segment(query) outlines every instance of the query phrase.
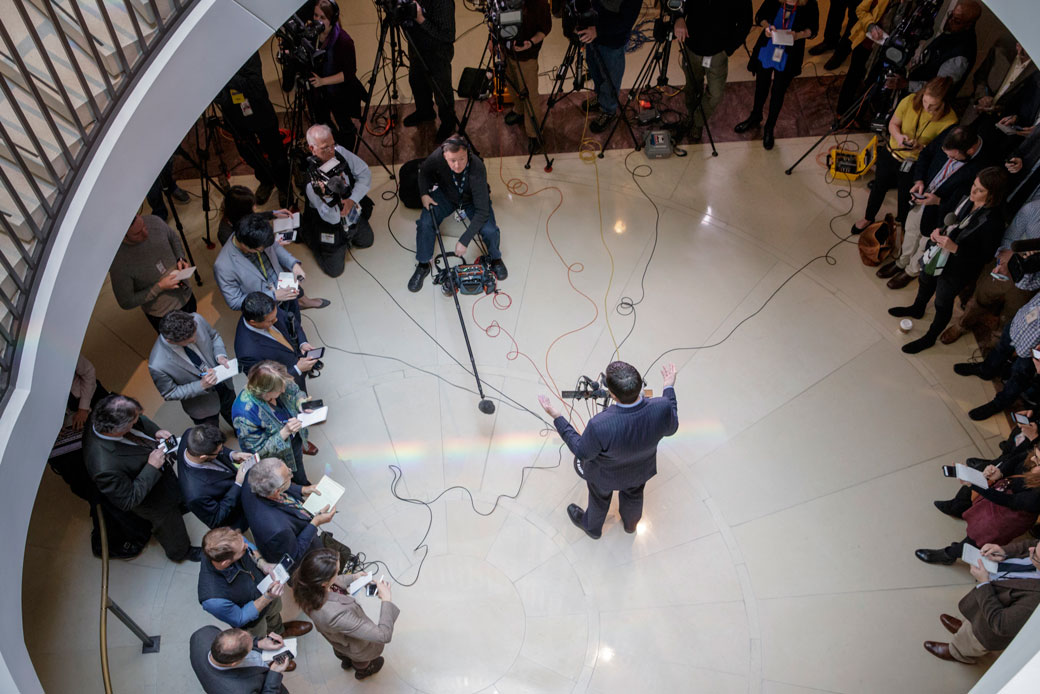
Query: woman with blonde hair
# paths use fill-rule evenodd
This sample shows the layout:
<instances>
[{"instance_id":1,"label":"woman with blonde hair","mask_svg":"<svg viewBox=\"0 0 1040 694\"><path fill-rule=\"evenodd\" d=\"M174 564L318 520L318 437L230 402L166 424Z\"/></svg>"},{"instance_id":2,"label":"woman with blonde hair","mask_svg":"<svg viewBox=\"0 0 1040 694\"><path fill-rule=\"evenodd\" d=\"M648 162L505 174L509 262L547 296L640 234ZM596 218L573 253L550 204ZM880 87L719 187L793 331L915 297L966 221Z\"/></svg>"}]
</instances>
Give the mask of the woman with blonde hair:
<instances>
[{"instance_id":1,"label":"woman with blonde hair","mask_svg":"<svg viewBox=\"0 0 1040 694\"><path fill-rule=\"evenodd\" d=\"M277 458L283 461L292 473L292 480L303 487L309 485L303 461L303 453L307 435L297 416L302 410L307 399L282 364L272 361L264 361L256 364L249 370L246 387L240 392L232 407L232 420L242 450L257 454L262 458Z\"/></svg>"},{"instance_id":2,"label":"woman with blonde hair","mask_svg":"<svg viewBox=\"0 0 1040 694\"><path fill-rule=\"evenodd\" d=\"M362 680L376 673L383 667L384 659L381 655L385 645L391 641L394 624L401 610L391 602L390 584L382 580L376 583L376 594L381 601L379 624L374 623L366 614L361 606L349 592L349 586L363 574L340 574L341 556L334 549L315 549L306 554L291 582L297 603L312 619L317 630L329 641L344 670L355 669L355 679Z\"/></svg>"}]
</instances>

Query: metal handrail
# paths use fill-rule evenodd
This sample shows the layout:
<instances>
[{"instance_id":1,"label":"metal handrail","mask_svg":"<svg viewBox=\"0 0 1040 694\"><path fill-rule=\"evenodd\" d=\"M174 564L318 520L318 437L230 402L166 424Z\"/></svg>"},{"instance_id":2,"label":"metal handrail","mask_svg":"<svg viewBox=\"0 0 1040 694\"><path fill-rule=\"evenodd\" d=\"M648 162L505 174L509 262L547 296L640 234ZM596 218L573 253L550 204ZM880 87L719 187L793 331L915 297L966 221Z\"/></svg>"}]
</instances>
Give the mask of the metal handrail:
<instances>
[{"instance_id":1,"label":"metal handrail","mask_svg":"<svg viewBox=\"0 0 1040 694\"><path fill-rule=\"evenodd\" d=\"M58 222L72 193L72 182L90 159L105 125L138 75L196 0L137 1L131 0L5 0L15 8L0 23L0 410L6 404L25 330L25 321Z\"/></svg>"}]
</instances>

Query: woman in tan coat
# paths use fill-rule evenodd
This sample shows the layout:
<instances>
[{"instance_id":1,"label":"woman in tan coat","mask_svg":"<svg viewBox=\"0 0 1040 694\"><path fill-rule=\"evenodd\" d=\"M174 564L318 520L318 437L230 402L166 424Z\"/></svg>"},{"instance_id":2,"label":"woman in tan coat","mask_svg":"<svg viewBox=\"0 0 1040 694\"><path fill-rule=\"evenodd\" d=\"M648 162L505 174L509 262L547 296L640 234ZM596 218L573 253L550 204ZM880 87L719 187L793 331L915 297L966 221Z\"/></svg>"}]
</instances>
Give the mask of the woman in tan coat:
<instances>
[{"instance_id":1,"label":"woman in tan coat","mask_svg":"<svg viewBox=\"0 0 1040 694\"><path fill-rule=\"evenodd\" d=\"M401 610L391 602L390 585L385 580L377 583L377 595L382 602L379 623L372 622L358 603L348 592L349 586L360 574L340 575L340 556L332 549L316 549L305 555L293 580L294 595L297 602L313 621L315 627L331 644L344 669L355 668L355 679L362 680L378 672L385 662L381 654L385 645L391 641L394 624Z\"/></svg>"}]
</instances>

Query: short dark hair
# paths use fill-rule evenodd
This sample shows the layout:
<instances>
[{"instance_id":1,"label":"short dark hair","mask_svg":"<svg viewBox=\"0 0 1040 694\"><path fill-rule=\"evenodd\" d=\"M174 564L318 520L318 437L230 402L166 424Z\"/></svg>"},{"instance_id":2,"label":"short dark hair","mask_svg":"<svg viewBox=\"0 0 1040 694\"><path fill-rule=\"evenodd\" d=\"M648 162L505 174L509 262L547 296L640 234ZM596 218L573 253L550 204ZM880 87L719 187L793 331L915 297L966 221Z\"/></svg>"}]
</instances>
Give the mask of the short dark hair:
<instances>
[{"instance_id":1,"label":"short dark hair","mask_svg":"<svg viewBox=\"0 0 1040 694\"><path fill-rule=\"evenodd\" d=\"M468 151L469 148L468 143L464 136L458 134L454 134L445 140L442 145L443 151L454 153L464 149Z\"/></svg>"},{"instance_id":2,"label":"short dark hair","mask_svg":"<svg viewBox=\"0 0 1040 694\"><path fill-rule=\"evenodd\" d=\"M276 306L275 300L262 292L251 292L245 298L242 303L242 314L246 321L251 321L255 322L263 320Z\"/></svg>"},{"instance_id":3,"label":"short dark hair","mask_svg":"<svg viewBox=\"0 0 1040 694\"><path fill-rule=\"evenodd\" d=\"M161 319L159 331L162 336L168 341L172 343L182 342L189 339L196 333L197 327L193 315L179 310L175 310L170 312Z\"/></svg>"},{"instance_id":4,"label":"short dark hair","mask_svg":"<svg viewBox=\"0 0 1040 694\"><path fill-rule=\"evenodd\" d=\"M252 649L252 639L246 630L235 628L230 628L220 633L213 642L210 653L213 661L220 665L231 665L245 658Z\"/></svg>"},{"instance_id":5,"label":"short dark hair","mask_svg":"<svg viewBox=\"0 0 1040 694\"><path fill-rule=\"evenodd\" d=\"M220 447L226 440L226 436L218 426L210 424L201 424L190 429L186 442L186 450L193 456L214 455Z\"/></svg>"},{"instance_id":6,"label":"short dark hair","mask_svg":"<svg viewBox=\"0 0 1040 694\"><path fill-rule=\"evenodd\" d=\"M240 220L247 215L253 213L253 209L256 203L255 193L249 188L241 185L236 185L230 187L224 196L223 205L223 215L232 226L237 225Z\"/></svg>"},{"instance_id":7,"label":"short dark hair","mask_svg":"<svg viewBox=\"0 0 1040 694\"><path fill-rule=\"evenodd\" d=\"M1008 180L1008 175L1004 167L992 166L983 169L976 175L982 187L986 189L988 195L986 207L994 207L999 206L1003 202Z\"/></svg>"},{"instance_id":8,"label":"short dark hair","mask_svg":"<svg viewBox=\"0 0 1040 694\"><path fill-rule=\"evenodd\" d=\"M610 362L605 371L605 384L610 392L623 404L630 404L636 402L642 389L642 379L638 371L631 365L622 361Z\"/></svg>"},{"instance_id":9,"label":"short dark hair","mask_svg":"<svg viewBox=\"0 0 1040 694\"><path fill-rule=\"evenodd\" d=\"M111 394L101 399L94 408L92 416L93 426L100 433L105 433L123 430L133 422L141 413L143 409L140 403L134 398L119 394Z\"/></svg>"},{"instance_id":10,"label":"short dark hair","mask_svg":"<svg viewBox=\"0 0 1040 694\"><path fill-rule=\"evenodd\" d=\"M944 139L942 143L942 149L956 151L966 154L978 141L978 135L976 129L970 126L964 126L958 125L950 129L949 133Z\"/></svg>"},{"instance_id":11,"label":"short dark hair","mask_svg":"<svg viewBox=\"0 0 1040 694\"><path fill-rule=\"evenodd\" d=\"M219 563L233 558L241 546L235 541L242 535L239 531L229 527L219 527L209 530L204 536L202 542L202 548L205 555L209 560Z\"/></svg>"},{"instance_id":12,"label":"short dark hair","mask_svg":"<svg viewBox=\"0 0 1040 694\"><path fill-rule=\"evenodd\" d=\"M240 243L252 249L266 249L274 243L274 234L273 227L269 219L262 214L250 213L241 218L235 226L235 235Z\"/></svg>"}]
</instances>

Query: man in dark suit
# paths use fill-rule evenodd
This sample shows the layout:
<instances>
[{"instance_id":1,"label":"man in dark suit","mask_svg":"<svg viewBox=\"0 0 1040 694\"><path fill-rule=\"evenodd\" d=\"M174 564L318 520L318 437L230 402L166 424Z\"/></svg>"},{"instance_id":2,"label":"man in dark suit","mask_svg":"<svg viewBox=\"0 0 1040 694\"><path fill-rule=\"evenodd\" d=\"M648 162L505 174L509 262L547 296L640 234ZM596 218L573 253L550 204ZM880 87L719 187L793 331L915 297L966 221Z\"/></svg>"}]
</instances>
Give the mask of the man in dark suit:
<instances>
[{"instance_id":1,"label":"man in dark suit","mask_svg":"<svg viewBox=\"0 0 1040 694\"><path fill-rule=\"evenodd\" d=\"M270 359L284 365L302 391L306 392L306 373L314 369L317 359L307 358L306 353L314 348L307 340L300 321L299 313L289 313L278 306L272 298L260 292L251 292L242 302L242 316L236 329L235 348L241 371L246 374L254 364Z\"/></svg>"},{"instance_id":2,"label":"man in dark suit","mask_svg":"<svg viewBox=\"0 0 1040 694\"><path fill-rule=\"evenodd\" d=\"M676 369L673 363L662 368L663 396L656 398L642 398L642 379L635 367L617 360L608 365L605 374L605 384L610 396L616 403L592 418L580 436L546 396L539 396L540 404L554 420L554 424L570 450L583 464L588 491L588 509L584 510L572 503L567 510L571 521L593 539L599 539L614 490L619 490L619 510L626 532L634 533L642 514L643 493L646 482L656 474L656 451L660 439L675 433L678 427L677 408L674 386Z\"/></svg>"},{"instance_id":3,"label":"man in dark suit","mask_svg":"<svg viewBox=\"0 0 1040 694\"><path fill-rule=\"evenodd\" d=\"M323 545L317 529L331 520L337 511L335 507L325 507L321 513L313 515L303 508L304 497L315 492L314 486L302 487L291 482L291 473L282 460L267 457L254 465L247 475L242 498L243 508L258 549L265 560L272 563L278 563L284 555L289 555L297 566L309 549L321 549Z\"/></svg>"},{"instance_id":4,"label":"man in dark suit","mask_svg":"<svg viewBox=\"0 0 1040 694\"><path fill-rule=\"evenodd\" d=\"M149 373L158 390L166 401L178 400L194 423L219 424L218 414L222 416L228 424L232 424L231 409L236 395L228 380L218 384L214 369L218 364L226 367L228 363L226 348L220 334L199 314L173 310L161 319L159 329L160 335L153 347L148 360Z\"/></svg>"},{"instance_id":5,"label":"man in dark suit","mask_svg":"<svg viewBox=\"0 0 1040 694\"><path fill-rule=\"evenodd\" d=\"M978 584L958 603L959 610L967 618L963 621L946 614L940 616L941 624L954 635L950 643L925 641L924 648L940 659L972 664L978 658L992 651L1005 649L1024 626L1040 602L1040 559L1037 555L1037 539L1015 541L1003 547L993 544L985 544L981 549L983 556L998 563L998 572L991 574L983 566L981 560L970 570Z\"/></svg>"},{"instance_id":6,"label":"man in dark suit","mask_svg":"<svg viewBox=\"0 0 1040 694\"><path fill-rule=\"evenodd\" d=\"M172 561L201 560L201 548L191 546L180 508L182 500L177 479L171 466L165 464L165 453L158 444L173 435L141 414L141 403L127 396L112 394L99 401L85 429L83 440L84 462L98 489L115 505L152 523L154 534Z\"/></svg>"},{"instance_id":7,"label":"man in dark suit","mask_svg":"<svg viewBox=\"0 0 1040 694\"><path fill-rule=\"evenodd\" d=\"M215 425L201 425L186 430L180 440L177 455L177 469L181 492L189 510L209 528L228 526L244 531L248 527L241 509L240 495L245 476L255 458L251 453L230 450L223 445L227 436Z\"/></svg>"},{"instance_id":8,"label":"man in dark suit","mask_svg":"<svg viewBox=\"0 0 1040 694\"><path fill-rule=\"evenodd\" d=\"M242 629L229 629L221 632L218 627L210 625L196 630L191 636L189 649L191 665L206 694L290 694L282 682L282 674L295 668L295 662L289 659L278 662L272 661L269 666L263 663L261 652L281 649L284 643L276 633L261 639L255 639Z\"/></svg>"}]
</instances>

